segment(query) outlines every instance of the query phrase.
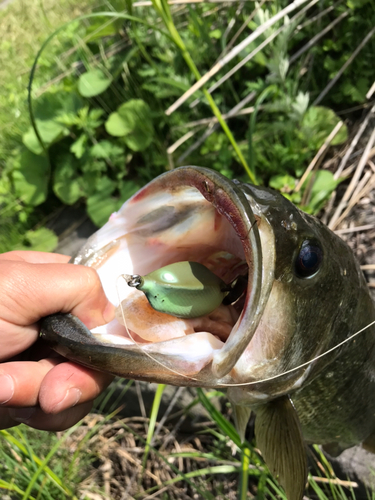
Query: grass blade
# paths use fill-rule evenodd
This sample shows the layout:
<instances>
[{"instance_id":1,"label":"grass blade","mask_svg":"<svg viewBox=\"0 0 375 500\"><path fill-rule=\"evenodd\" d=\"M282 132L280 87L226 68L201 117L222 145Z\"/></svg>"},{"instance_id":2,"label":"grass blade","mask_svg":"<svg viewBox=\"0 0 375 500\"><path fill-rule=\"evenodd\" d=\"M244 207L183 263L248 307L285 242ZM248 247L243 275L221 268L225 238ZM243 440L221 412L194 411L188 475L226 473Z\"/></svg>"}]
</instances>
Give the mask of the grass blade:
<instances>
[{"instance_id":1,"label":"grass blade","mask_svg":"<svg viewBox=\"0 0 375 500\"><path fill-rule=\"evenodd\" d=\"M158 384L157 390L156 390L151 412L146 442L145 449L142 462L142 467L144 468L146 467L147 459L150 449L151 442L153 437L156 421L160 406L162 395L166 386L165 384Z\"/></svg>"}]
</instances>

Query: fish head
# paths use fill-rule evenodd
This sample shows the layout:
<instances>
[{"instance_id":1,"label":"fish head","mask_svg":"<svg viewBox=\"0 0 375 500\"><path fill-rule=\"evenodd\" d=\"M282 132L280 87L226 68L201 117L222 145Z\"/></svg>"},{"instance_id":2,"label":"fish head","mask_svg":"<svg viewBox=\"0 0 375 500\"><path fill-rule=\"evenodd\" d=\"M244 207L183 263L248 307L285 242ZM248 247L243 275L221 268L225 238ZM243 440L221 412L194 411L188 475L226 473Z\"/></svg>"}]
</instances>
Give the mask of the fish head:
<instances>
[{"instance_id":1,"label":"fish head","mask_svg":"<svg viewBox=\"0 0 375 500\"><path fill-rule=\"evenodd\" d=\"M361 274L347 246L316 219L303 213L281 195L271 190L230 180L211 170L197 167L181 167L159 176L127 201L119 211L111 216L107 224L94 234L73 259L73 263L93 267L98 273L107 297L117 307L115 320L89 331L73 316L57 315L46 318L42 325L42 335L57 352L76 362L123 377L184 386L229 388L232 400L239 403L253 404L262 403L297 389L329 362L327 357L308 363L349 332L352 316L340 314L356 307L353 280L361 281ZM247 278L247 287L241 297L233 304L220 307L208 316L186 320L154 311L141 292L128 286L123 276L135 274L145 275L162 267L180 261L200 262L228 284L240 276Z\"/></svg>"}]
</instances>

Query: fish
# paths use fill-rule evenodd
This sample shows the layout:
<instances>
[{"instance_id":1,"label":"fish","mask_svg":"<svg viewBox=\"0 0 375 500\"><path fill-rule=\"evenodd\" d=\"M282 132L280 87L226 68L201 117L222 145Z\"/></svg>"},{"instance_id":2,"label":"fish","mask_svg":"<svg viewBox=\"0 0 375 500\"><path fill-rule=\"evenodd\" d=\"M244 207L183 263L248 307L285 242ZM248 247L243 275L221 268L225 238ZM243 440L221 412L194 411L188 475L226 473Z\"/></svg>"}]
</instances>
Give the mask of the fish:
<instances>
[{"instance_id":1,"label":"fish","mask_svg":"<svg viewBox=\"0 0 375 500\"><path fill-rule=\"evenodd\" d=\"M375 451L375 309L363 274L349 246L316 218L301 211L281 194L271 189L229 179L211 169L189 166L169 171L154 179L125 203L85 244L72 259L71 263L93 267L98 272L106 295L117 309L114 321L90 331L72 314L56 314L44 318L41 324L41 336L59 354L82 365L126 378L174 385L224 389L232 405L236 425L242 439L251 413L255 412L255 432L256 442L270 470L283 487L289 500L301 500L307 481L306 444L315 443L340 451L359 443L368 450ZM142 292L127 285L124 275L146 275L166 266L183 261L196 262L204 266L228 284L239 279L245 280L243 292L233 303L220 305L212 312L198 318L181 318L153 309Z\"/></svg>"}]
</instances>

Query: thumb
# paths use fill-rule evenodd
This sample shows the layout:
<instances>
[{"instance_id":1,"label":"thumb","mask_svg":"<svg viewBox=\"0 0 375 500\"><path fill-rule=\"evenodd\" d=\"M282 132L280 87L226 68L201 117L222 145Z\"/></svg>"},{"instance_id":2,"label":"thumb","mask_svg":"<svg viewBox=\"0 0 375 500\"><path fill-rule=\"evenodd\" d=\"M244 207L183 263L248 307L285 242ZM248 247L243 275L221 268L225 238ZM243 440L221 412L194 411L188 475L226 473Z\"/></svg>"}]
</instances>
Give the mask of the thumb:
<instances>
[{"instance_id":1,"label":"thumb","mask_svg":"<svg viewBox=\"0 0 375 500\"><path fill-rule=\"evenodd\" d=\"M22 351L28 347L36 340L38 333L36 322L44 316L58 312L70 312L75 315L90 329L108 322L113 314L113 308L105 296L98 274L92 268L70 264L50 263L37 264L19 261L4 260L0 262L0 358L4 359Z\"/></svg>"}]
</instances>

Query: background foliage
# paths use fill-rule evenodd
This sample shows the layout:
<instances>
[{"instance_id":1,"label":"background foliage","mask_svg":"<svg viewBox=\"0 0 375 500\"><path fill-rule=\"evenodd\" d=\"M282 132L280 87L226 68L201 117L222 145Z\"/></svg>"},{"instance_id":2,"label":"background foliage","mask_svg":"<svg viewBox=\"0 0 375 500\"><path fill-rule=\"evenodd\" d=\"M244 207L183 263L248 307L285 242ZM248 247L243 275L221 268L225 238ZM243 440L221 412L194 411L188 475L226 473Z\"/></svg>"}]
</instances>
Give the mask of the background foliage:
<instances>
[{"instance_id":1,"label":"background foliage","mask_svg":"<svg viewBox=\"0 0 375 500\"><path fill-rule=\"evenodd\" d=\"M99 226L130 196L145 183L167 169L183 164L196 164L213 168L230 177L249 178L244 167L254 173L257 182L270 184L310 212L317 213L337 184L330 172L316 173L309 181L309 197L303 197L304 189L293 192L298 180L341 117L355 119L357 111L348 114L347 109L363 103L373 78L374 36L346 69L345 74L318 104L314 102L374 25L373 2L363 0L310 2L304 13L293 12L268 29L235 57L230 66L236 64L255 50L257 54L212 93L213 104L207 101L206 90L200 91L168 117L164 111L226 52L234 34L238 43L287 5L287 1L236 4L183 4L170 7L164 2L143 6L114 0L98 7L65 3L55 13L52 1L33 9L33 32L26 34L31 46L24 43L26 21L15 2L1 16L0 27L10 32L1 42L3 90L0 103L0 181L1 225L0 250L29 247L52 249L56 244L56 236L43 227L51 214L62 205L85 203L88 215ZM45 40L46 32L52 34L38 58L32 78L31 107L27 106L26 84L37 47ZM239 114L226 120L230 128L225 132L213 116L213 105L219 118L240 107ZM331 142L340 145L348 137L345 123ZM304 51L304 46L321 33L322 37ZM95 16L77 18L82 12L95 12ZM260 44L273 35L273 40L258 51ZM324 195L312 196L323 186ZM221 78L221 72L207 86ZM319 185L310 192L314 181ZM62 27L63 21L75 18Z\"/></svg>"}]
</instances>

